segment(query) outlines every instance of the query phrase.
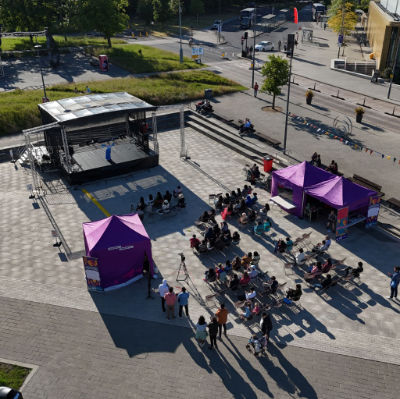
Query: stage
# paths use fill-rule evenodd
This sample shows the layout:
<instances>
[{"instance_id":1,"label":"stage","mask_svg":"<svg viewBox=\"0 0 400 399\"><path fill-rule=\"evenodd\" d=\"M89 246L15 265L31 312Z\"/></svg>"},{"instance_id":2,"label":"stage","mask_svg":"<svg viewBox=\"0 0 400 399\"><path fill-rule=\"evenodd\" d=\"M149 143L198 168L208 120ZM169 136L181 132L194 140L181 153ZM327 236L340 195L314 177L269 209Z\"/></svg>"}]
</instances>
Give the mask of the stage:
<instances>
[{"instance_id":1,"label":"stage","mask_svg":"<svg viewBox=\"0 0 400 399\"><path fill-rule=\"evenodd\" d=\"M117 175L137 170L153 167L158 165L158 155L150 149L146 152L135 144L132 138L118 139L111 148L111 160L106 160L106 147L112 143L96 144L76 148L71 156L72 162L72 169L70 174L63 168L64 174L71 184L80 184L89 181Z\"/></svg>"}]
</instances>

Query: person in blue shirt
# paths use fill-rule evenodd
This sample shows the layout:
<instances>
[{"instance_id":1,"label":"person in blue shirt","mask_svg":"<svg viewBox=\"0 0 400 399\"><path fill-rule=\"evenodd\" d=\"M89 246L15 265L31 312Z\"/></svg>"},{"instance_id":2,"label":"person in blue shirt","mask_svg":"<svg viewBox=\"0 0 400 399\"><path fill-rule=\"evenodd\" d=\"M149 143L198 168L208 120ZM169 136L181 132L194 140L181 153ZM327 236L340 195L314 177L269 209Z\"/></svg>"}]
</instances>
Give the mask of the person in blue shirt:
<instances>
[{"instance_id":1,"label":"person in blue shirt","mask_svg":"<svg viewBox=\"0 0 400 399\"><path fill-rule=\"evenodd\" d=\"M398 291L398 287L400 282L400 267L398 266L397 265L394 269L394 273L388 273L389 277L391 277L390 287L391 289L390 299L397 298Z\"/></svg>"},{"instance_id":2,"label":"person in blue shirt","mask_svg":"<svg viewBox=\"0 0 400 399\"><path fill-rule=\"evenodd\" d=\"M185 287L182 287L181 291L178 295L177 297L179 306L179 317L182 317L182 310L184 306L185 308L185 312L187 317L189 317L188 305L189 293L187 292Z\"/></svg>"}]
</instances>

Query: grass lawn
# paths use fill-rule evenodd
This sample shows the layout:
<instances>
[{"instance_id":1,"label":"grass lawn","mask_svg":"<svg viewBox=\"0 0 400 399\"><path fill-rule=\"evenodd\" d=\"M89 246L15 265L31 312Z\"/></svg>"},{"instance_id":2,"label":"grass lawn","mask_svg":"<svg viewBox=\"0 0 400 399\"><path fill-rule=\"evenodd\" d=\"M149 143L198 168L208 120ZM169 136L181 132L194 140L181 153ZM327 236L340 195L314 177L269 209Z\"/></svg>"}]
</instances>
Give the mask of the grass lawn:
<instances>
[{"instance_id":1,"label":"grass lawn","mask_svg":"<svg viewBox=\"0 0 400 399\"><path fill-rule=\"evenodd\" d=\"M60 47L85 46L92 45L99 46L103 46L107 45L107 41L103 37L87 36L67 36L67 40L66 42L64 36L54 35L53 37L54 39ZM45 45L47 40L43 36L38 38L37 44L35 38L34 40L33 46L29 38L24 37L18 38L10 38L8 37L2 38L2 50L5 51L20 50L18 51L27 50L32 50L34 45L38 44ZM126 42L121 39L112 39L112 44L122 44Z\"/></svg>"},{"instance_id":2,"label":"grass lawn","mask_svg":"<svg viewBox=\"0 0 400 399\"><path fill-rule=\"evenodd\" d=\"M30 369L10 364L0 363L0 386L6 386L18 390L22 385L25 379L29 375Z\"/></svg>"},{"instance_id":3,"label":"grass lawn","mask_svg":"<svg viewBox=\"0 0 400 399\"><path fill-rule=\"evenodd\" d=\"M197 69L203 67L185 56L182 65L179 61L179 55L174 53L153 47L135 44L126 44L124 45L116 45L111 48L107 47L95 47L90 49L90 53L96 56L103 54L107 54L111 62L132 73L141 73L162 72L186 69ZM138 54L141 49L142 55Z\"/></svg>"},{"instance_id":4,"label":"grass lawn","mask_svg":"<svg viewBox=\"0 0 400 399\"><path fill-rule=\"evenodd\" d=\"M246 89L236 83L210 71L191 71L189 72L180 72L156 75L148 78L123 78L76 84L75 83L55 86L47 88L47 94L50 100L54 100L81 95L84 91L87 84L90 88L92 93L101 93L125 91L154 105L164 105L194 100L204 97L204 89L211 88L216 96ZM9 134L41 124L40 116L37 105L41 101L42 90L19 90L0 94L0 135ZM74 90L76 86L81 93L76 94Z\"/></svg>"}]
</instances>

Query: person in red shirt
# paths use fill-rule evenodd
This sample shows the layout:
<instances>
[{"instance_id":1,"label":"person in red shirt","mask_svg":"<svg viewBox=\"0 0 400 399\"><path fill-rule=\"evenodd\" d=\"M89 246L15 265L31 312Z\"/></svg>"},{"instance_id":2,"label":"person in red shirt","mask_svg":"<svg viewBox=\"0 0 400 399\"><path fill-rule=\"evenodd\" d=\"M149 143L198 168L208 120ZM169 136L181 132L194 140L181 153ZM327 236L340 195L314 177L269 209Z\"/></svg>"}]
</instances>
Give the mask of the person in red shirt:
<instances>
[{"instance_id":1,"label":"person in red shirt","mask_svg":"<svg viewBox=\"0 0 400 399\"><path fill-rule=\"evenodd\" d=\"M200 241L196 236L195 233L190 240L190 248L195 248L198 252L199 247L201 242Z\"/></svg>"},{"instance_id":2,"label":"person in red shirt","mask_svg":"<svg viewBox=\"0 0 400 399\"><path fill-rule=\"evenodd\" d=\"M249 284L250 280L250 277L247 272L244 272L244 273L241 279L240 280L240 284L241 286L245 286Z\"/></svg>"},{"instance_id":3,"label":"person in red shirt","mask_svg":"<svg viewBox=\"0 0 400 399\"><path fill-rule=\"evenodd\" d=\"M167 319L174 318L175 318L175 311L176 295L173 290L173 287L169 287L169 289L168 293L166 293L164 297L167 310Z\"/></svg>"}]
</instances>

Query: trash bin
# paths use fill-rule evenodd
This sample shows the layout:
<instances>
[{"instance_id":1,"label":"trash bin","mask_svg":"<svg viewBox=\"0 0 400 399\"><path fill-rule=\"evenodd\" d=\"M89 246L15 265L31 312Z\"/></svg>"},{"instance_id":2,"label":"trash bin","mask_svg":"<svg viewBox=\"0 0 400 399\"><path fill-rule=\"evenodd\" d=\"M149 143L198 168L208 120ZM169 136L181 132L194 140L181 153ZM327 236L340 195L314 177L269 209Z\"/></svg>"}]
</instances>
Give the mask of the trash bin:
<instances>
[{"instance_id":1,"label":"trash bin","mask_svg":"<svg viewBox=\"0 0 400 399\"><path fill-rule=\"evenodd\" d=\"M206 99L211 99L212 97L212 89L206 89L205 88L204 93Z\"/></svg>"},{"instance_id":2,"label":"trash bin","mask_svg":"<svg viewBox=\"0 0 400 399\"><path fill-rule=\"evenodd\" d=\"M20 392L10 388L6 387L2 386L4 387L0 387L0 399L23 399L23 397L21 393Z\"/></svg>"},{"instance_id":3,"label":"trash bin","mask_svg":"<svg viewBox=\"0 0 400 399\"><path fill-rule=\"evenodd\" d=\"M266 157L264 157L263 162L264 168L264 172L270 172L272 169L273 162L273 158L272 158L268 156Z\"/></svg>"}]
</instances>

